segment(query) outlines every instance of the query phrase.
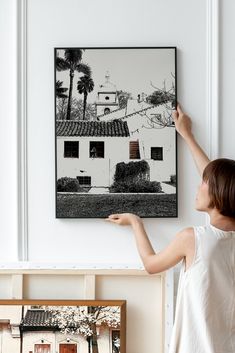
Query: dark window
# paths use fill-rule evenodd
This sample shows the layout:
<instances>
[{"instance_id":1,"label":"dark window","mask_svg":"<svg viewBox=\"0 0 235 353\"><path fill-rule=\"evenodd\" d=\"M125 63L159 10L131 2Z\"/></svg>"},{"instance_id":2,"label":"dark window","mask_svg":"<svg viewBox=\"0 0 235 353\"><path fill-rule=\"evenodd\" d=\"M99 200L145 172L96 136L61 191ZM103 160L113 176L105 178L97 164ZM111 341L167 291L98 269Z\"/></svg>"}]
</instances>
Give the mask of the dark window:
<instances>
[{"instance_id":1,"label":"dark window","mask_svg":"<svg viewBox=\"0 0 235 353\"><path fill-rule=\"evenodd\" d=\"M163 160L163 148L161 147L151 147L151 159L156 160Z\"/></svg>"},{"instance_id":2,"label":"dark window","mask_svg":"<svg viewBox=\"0 0 235 353\"><path fill-rule=\"evenodd\" d=\"M129 148L129 158L132 159L140 159L139 145L139 141L138 140L136 141L130 141Z\"/></svg>"},{"instance_id":3,"label":"dark window","mask_svg":"<svg viewBox=\"0 0 235 353\"><path fill-rule=\"evenodd\" d=\"M109 100L110 99L108 95L107 97L106 95L105 100Z\"/></svg>"},{"instance_id":4,"label":"dark window","mask_svg":"<svg viewBox=\"0 0 235 353\"><path fill-rule=\"evenodd\" d=\"M102 141L94 141L90 142L90 158L104 158L104 142Z\"/></svg>"},{"instance_id":5,"label":"dark window","mask_svg":"<svg viewBox=\"0 0 235 353\"><path fill-rule=\"evenodd\" d=\"M112 352L115 353L119 353L120 351L120 330L112 330Z\"/></svg>"},{"instance_id":6,"label":"dark window","mask_svg":"<svg viewBox=\"0 0 235 353\"><path fill-rule=\"evenodd\" d=\"M106 114L110 113L110 108L106 107L104 110L104 114Z\"/></svg>"},{"instance_id":7,"label":"dark window","mask_svg":"<svg viewBox=\"0 0 235 353\"><path fill-rule=\"evenodd\" d=\"M67 158L78 158L79 156L79 142L77 141L64 141L64 157Z\"/></svg>"},{"instance_id":8,"label":"dark window","mask_svg":"<svg viewBox=\"0 0 235 353\"><path fill-rule=\"evenodd\" d=\"M91 177L89 176L81 176L77 177L78 180L80 185L91 185Z\"/></svg>"}]
</instances>

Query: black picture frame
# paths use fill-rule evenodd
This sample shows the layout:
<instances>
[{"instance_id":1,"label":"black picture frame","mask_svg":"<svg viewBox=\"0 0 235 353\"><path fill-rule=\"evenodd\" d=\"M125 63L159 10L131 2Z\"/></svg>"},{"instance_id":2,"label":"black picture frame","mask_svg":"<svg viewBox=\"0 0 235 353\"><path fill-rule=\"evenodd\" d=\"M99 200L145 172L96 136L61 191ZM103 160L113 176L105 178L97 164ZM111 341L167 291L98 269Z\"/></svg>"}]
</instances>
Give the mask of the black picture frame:
<instances>
[{"instance_id":1,"label":"black picture frame","mask_svg":"<svg viewBox=\"0 0 235 353\"><path fill-rule=\"evenodd\" d=\"M130 212L135 213L144 218L173 218L178 217L178 183L177 140L177 134L175 130L173 121L171 120L171 129L174 129L174 135L171 140L174 145L174 151L172 155L174 159L174 166L175 174L172 174L172 179L166 181L165 185L170 184L166 187L171 190L175 189L175 193L148 192L142 192L137 188L136 192L127 192L121 193L115 189L115 193L93 193L87 192L92 186L92 176L86 174L86 169L81 166L80 175L76 175L76 180L71 180L71 190L73 190L73 183L77 185L78 181L81 192L67 191L57 191L60 190L70 190L67 186L63 189L62 182L58 187L58 179L65 177L71 177L68 172L65 176L58 172L58 167L61 163L58 160L58 147L57 145L58 131L68 131L67 127L71 123L66 124L66 119L57 119L57 99L56 97L58 76L57 78L58 66L57 57L63 57L59 53L69 50L99 51L104 52L110 50L115 51L120 54L124 50L146 51L146 54L149 50L156 51L172 51L172 56L174 71L173 83L174 87L174 93L170 100L172 109L176 108L177 100L177 46L171 46L161 47L155 46L153 47L78 47L74 48L68 47L58 47L54 48L54 84L55 92L54 96L55 122L55 212L56 218L106 218L109 214L114 213ZM130 131L128 137L123 121L123 117L109 120L106 120L105 114L112 116L112 111L110 111L98 116L96 110L96 118L101 117L103 124L103 129L107 132L101 132L107 135L108 122L112 120L113 126L109 126L109 130L116 129L123 139L130 137ZM87 151L87 158L97 161L106 158L105 154L107 149L105 145L102 152L102 146L97 145L98 151L94 148ZM89 135L96 129L95 123L88 123L84 122L76 122L73 127L74 132L77 128L77 132L84 140L83 131L85 125L90 125L90 130ZM155 153L156 158L151 158L157 162L162 162L164 157L157 158L157 153ZM79 137L72 133L69 138L72 140ZM82 149L79 141L79 156L82 155ZM153 185L151 183L155 180L150 180L150 185L146 185L151 189ZM69 92L69 87L63 87L63 81L60 88L67 88L66 92ZM138 71L133 62L133 72ZM152 114L157 119L158 114ZM157 145L152 147L162 148ZM95 138L92 134L92 142ZM134 160L130 157L129 162ZM150 155L153 153L150 148ZM164 92L164 88L159 90ZM164 156L164 151L160 153ZM97 167L93 169L99 171ZM132 184L129 188L133 188ZM73 85L76 86L76 81ZM121 124L118 123L122 120Z\"/></svg>"}]
</instances>

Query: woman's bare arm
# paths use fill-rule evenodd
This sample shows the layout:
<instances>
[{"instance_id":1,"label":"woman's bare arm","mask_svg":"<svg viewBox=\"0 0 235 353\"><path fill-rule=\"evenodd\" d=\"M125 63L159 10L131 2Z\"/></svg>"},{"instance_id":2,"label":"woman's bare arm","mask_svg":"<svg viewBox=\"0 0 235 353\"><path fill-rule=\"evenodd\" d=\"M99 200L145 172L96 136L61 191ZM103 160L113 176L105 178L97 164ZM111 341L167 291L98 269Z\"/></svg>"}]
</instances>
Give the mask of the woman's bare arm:
<instances>
[{"instance_id":1,"label":"woman's bare arm","mask_svg":"<svg viewBox=\"0 0 235 353\"><path fill-rule=\"evenodd\" d=\"M175 238L172 241L166 248L161 251L157 253L154 251L144 227L142 220L137 216L133 214L129 213L125 213L121 214L113 214L109 216L106 220L110 222L115 223L119 225L130 225L133 230L138 251L143 263L146 270L149 274L159 273L164 271L174 266L179 262L185 257L186 257L191 245L190 240L191 242L192 229L186 229L176 234Z\"/></svg>"},{"instance_id":2,"label":"woman's bare arm","mask_svg":"<svg viewBox=\"0 0 235 353\"><path fill-rule=\"evenodd\" d=\"M203 171L206 166L210 161L206 154L205 153L197 142L192 132L192 125L191 120L188 115L185 115L178 103L177 108L177 110L173 111L173 120L174 118L175 127L177 131L183 138L187 144L190 150L194 160L197 168L199 172L200 176L202 176Z\"/></svg>"}]
</instances>

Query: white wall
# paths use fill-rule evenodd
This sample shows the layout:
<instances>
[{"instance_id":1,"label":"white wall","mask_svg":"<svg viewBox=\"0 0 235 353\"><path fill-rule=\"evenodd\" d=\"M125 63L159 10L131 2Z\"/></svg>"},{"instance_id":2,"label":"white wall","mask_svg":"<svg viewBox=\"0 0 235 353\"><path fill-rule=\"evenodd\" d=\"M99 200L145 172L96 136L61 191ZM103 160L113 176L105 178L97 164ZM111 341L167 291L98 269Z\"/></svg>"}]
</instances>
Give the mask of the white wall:
<instances>
[{"instance_id":1,"label":"white wall","mask_svg":"<svg viewBox=\"0 0 235 353\"><path fill-rule=\"evenodd\" d=\"M0 95L1 99L0 108L0 183L1 194L0 199L0 220L1 224L0 235L1 244L0 249L0 257L2 261L16 258L17 254L16 246L17 232L17 206L17 185L16 181L17 163L16 134L17 136L16 101L16 54L16 10L15 1L11 0L2 0L0 3L0 43L1 47L0 64L0 76L1 80L0 89Z\"/></svg>"},{"instance_id":2,"label":"white wall","mask_svg":"<svg viewBox=\"0 0 235 353\"><path fill-rule=\"evenodd\" d=\"M193 1L181 0L176 2L172 0L118 1L102 0L98 1L60 0L30 0L28 4L28 93L27 97L28 123L28 211L29 261L75 261L81 263L92 263L121 264L140 263L130 229L107 224L104 220L55 219L54 170L54 135L53 46L178 46L178 99L194 121L194 131L203 147L207 144L209 132L207 128L207 80L206 64L207 60L207 44L206 39L207 17L206 1L202 0ZM2 261L16 261L17 217L17 198L16 159L17 155L16 132L17 121L16 110L16 21L15 0L2 0L0 6L0 34L2 53L0 57L1 83L1 124L0 135L1 187L0 210L1 217L0 248L0 257ZM178 230L186 226L204 223L205 217L194 210L194 197L199 179L189 153L181 139L178 140L179 219L145 219L145 225L156 250L164 247ZM235 126L233 116L234 49L231 45L234 34L233 15L235 6L232 0L225 0L221 5L220 55L221 59L220 74L221 83L220 88L220 153L233 157L235 148L233 134Z\"/></svg>"},{"instance_id":3,"label":"white wall","mask_svg":"<svg viewBox=\"0 0 235 353\"><path fill-rule=\"evenodd\" d=\"M54 155L53 54L53 46L127 46L176 45L178 49L178 95L185 107L190 106L194 120L197 116L196 130L200 133L201 141L206 141L205 118L205 73L206 50L205 34L206 21L205 15L206 9L204 1L191 3L180 1L184 12L172 1L149 1L145 3L133 1L125 2L112 2L103 0L98 2L62 1L54 0L46 1L30 0L28 8L28 167L28 202L29 256L30 261L70 261L98 263L126 263L139 262L130 229L116 227L101 220L57 220L54 216ZM157 248L163 247L179 228L192 224L200 224L205 218L193 211L194 195L198 179L188 152L179 141L179 219L146 220L146 226ZM176 17L184 19L184 25L175 25ZM195 98L195 87L200 87ZM202 20L199 28L197 17ZM185 26L189 35L185 36ZM89 26L86 25L89 16ZM65 19L69 19L65 24Z\"/></svg>"},{"instance_id":4,"label":"white wall","mask_svg":"<svg viewBox=\"0 0 235 353\"><path fill-rule=\"evenodd\" d=\"M235 141L234 137L235 125L234 100L235 64L234 66L235 54L235 50L232 44L232 41L235 35L234 15L235 11L235 2L231 0L224 0L221 5L221 20L220 43L220 58L221 62L220 69L220 117L220 155L224 157L235 159Z\"/></svg>"}]
</instances>

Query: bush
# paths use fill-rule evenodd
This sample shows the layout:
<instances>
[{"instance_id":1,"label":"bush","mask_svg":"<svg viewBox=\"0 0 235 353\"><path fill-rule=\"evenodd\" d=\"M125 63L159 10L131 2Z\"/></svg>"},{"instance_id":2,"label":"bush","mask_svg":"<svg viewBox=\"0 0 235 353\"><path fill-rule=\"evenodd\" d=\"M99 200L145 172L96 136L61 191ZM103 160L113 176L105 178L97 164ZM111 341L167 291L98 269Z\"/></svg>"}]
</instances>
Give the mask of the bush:
<instances>
[{"instance_id":1,"label":"bush","mask_svg":"<svg viewBox=\"0 0 235 353\"><path fill-rule=\"evenodd\" d=\"M117 193L157 193L162 192L162 190L160 182L154 181L143 180L139 180L134 182L130 180L131 181L126 181L114 182L112 186L110 188L110 192Z\"/></svg>"},{"instance_id":2,"label":"bush","mask_svg":"<svg viewBox=\"0 0 235 353\"><path fill-rule=\"evenodd\" d=\"M150 169L148 163L144 160L140 160L142 161L132 161L128 163L121 162L116 165L116 168L114 177L114 181L117 182L126 182L124 181L131 179L133 182L133 180L146 179L149 175L149 171Z\"/></svg>"},{"instance_id":3,"label":"bush","mask_svg":"<svg viewBox=\"0 0 235 353\"><path fill-rule=\"evenodd\" d=\"M57 191L60 192L76 192L81 190L81 188L77 179L75 178L63 177L57 180Z\"/></svg>"}]
</instances>

